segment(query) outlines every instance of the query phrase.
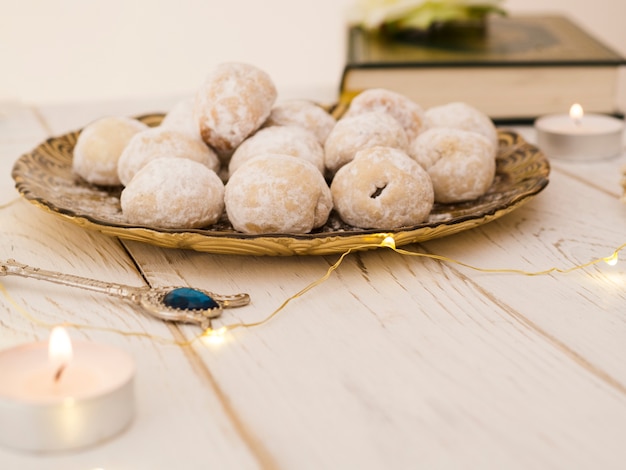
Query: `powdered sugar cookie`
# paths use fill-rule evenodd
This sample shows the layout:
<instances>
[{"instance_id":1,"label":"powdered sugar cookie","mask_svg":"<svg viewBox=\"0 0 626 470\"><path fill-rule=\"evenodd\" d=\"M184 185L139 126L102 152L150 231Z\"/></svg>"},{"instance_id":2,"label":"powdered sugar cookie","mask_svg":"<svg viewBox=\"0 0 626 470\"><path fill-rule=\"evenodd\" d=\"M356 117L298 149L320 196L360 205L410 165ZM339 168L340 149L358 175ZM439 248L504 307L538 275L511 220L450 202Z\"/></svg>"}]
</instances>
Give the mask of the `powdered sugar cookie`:
<instances>
[{"instance_id":1,"label":"powdered sugar cookie","mask_svg":"<svg viewBox=\"0 0 626 470\"><path fill-rule=\"evenodd\" d=\"M223 63L218 66L210 73L205 82L196 95L194 106L194 115L204 141L219 152L227 152L234 149L249 135L259 128L268 117L277 95L275 86L267 73L252 65L241 63Z\"/></svg>"},{"instance_id":2,"label":"powdered sugar cookie","mask_svg":"<svg viewBox=\"0 0 626 470\"><path fill-rule=\"evenodd\" d=\"M432 128L419 135L412 143L409 149L409 155L425 168L432 180L436 201L442 203L449 203L465 201L474 199L484 194L492 184L495 175L496 165L493 156L493 145L487 138L480 134L459 129L445 128Z\"/></svg>"},{"instance_id":3,"label":"powdered sugar cookie","mask_svg":"<svg viewBox=\"0 0 626 470\"><path fill-rule=\"evenodd\" d=\"M378 88L363 91L353 98L345 115L346 116L351 116L364 113L364 112L379 111L387 113L399 121L406 133L409 141L413 140L424 128L424 111L420 105L404 95L386 89Z\"/></svg>"},{"instance_id":4,"label":"powdered sugar cookie","mask_svg":"<svg viewBox=\"0 0 626 470\"><path fill-rule=\"evenodd\" d=\"M233 154L229 164L229 172L231 176L243 163L255 156L268 153L284 154L310 161L323 175L324 169L324 150L313 133L301 127L287 126L274 126L260 130L242 142Z\"/></svg>"},{"instance_id":5,"label":"powdered sugar cookie","mask_svg":"<svg viewBox=\"0 0 626 470\"><path fill-rule=\"evenodd\" d=\"M257 234L266 233L306 233L326 222L332 207L332 199L329 188L320 172L308 161L283 155L273 154L263 154L255 157L243 164L230 178L225 189L225 204L228 217L234 228L240 232Z\"/></svg>"},{"instance_id":6,"label":"powdered sugar cookie","mask_svg":"<svg viewBox=\"0 0 626 470\"><path fill-rule=\"evenodd\" d=\"M334 207L342 219L349 224L360 228L391 229L419 224L425 220L432 209L434 196L432 184L426 171L402 150L386 147L372 147L358 151L353 160L338 170L331 185Z\"/></svg>"},{"instance_id":7,"label":"powdered sugar cookie","mask_svg":"<svg viewBox=\"0 0 626 470\"><path fill-rule=\"evenodd\" d=\"M123 213L129 223L153 227L182 229L204 227L215 223L223 213L224 205L224 185L218 176L204 165L193 160L176 158L161 158L151 161L142 168L122 191L120 201Z\"/></svg>"},{"instance_id":8,"label":"powdered sugar cookie","mask_svg":"<svg viewBox=\"0 0 626 470\"><path fill-rule=\"evenodd\" d=\"M264 126L295 126L302 127L314 133L321 145L323 145L336 122L336 119L320 106L308 100L303 100L294 99L290 100L286 100L276 104L272 109L271 113Z\"/></svg>"},{"instance_id":9,"label":"powdered sugar cookie","mask_svg":"<svg viewBox=\"0 0 626 470\"><path fill-rule=\"evenodd\" d=\"M176 103L164 117L160 125L161 128L165 128L176 131L186 133L201 139L199 127L194 117L194 112L193 114L195 99L193 98L187 98Z\"/></svg>"},{"instance_id":10,"label":"powdered sugar cookie","mask_svg":"<svg viewBox=\"0 0 626 470\"><path fill-rule=\"evenodd\" d=\"M195 98L183 100L177 103L165 116L159 127L181 132L188 134L202 140L200 133L199 125L194 115ZM222 167L220 174L224 169L224 179L228 179L227 169L230 158L233 152L232 150L225 151L221 151L211 148L216 154Z\"/></svg>"},{"instance_id":11,"label":"powdered sugar cookie","mask_svg":"<svg viewBox=\"0 0 626 470\"><path fill-rule=\"evenodd\" d=\"M474 107L462 102L454 102L430 108L425 113L427 128L442 127L456 128L468 131L476 132L486 137L492 144L494 148L493 154L494 158L498 147L498 135L497 130L493 122L486 114Z\"/></svg>"},{"instance_id":12,"label":"powdered sugar cookie","mask_svg":"<svg viewBox=\"0 0 626 470\"><path fill-rule=\"evenodd\" d=\"M123 185L127 185L138 171L149 162L156 159L165 157L190 159L199 162L215 172L219 171L219 161L215 152L196 136L175 130L161 127L156 127L136 134L130 140L120 156L117 169L119 179Z\"/></svg>"},{"instance_id":13,"label":"powdered sugar cookie","mask_svg":"<svg viewBox=\"0 0 626 470\"><path fill-rule=\"evenodd\" d=\"M102 118L87 125L79 134L73 153L72 170L88 182L98 185L112 186L121 184L117 172L117 164L123 150L133 136L137 133L148 129L147 125L135 119L124 117L111 116Z\"/></svg>"},{"instance_id":14,"label":"powdered sugar cookie","mask_svg":"<svg viewBox=\"0 0 626 470\"><path fill-rule=\"evenodd\" d=\"M347 116L339 120L327 138L325 145L325 162L327 170L332 175L341 167L353 159L357 151L367 147L380 146L386 146L406 150L408 146L408 139L406 133L397 120L386 113L379 111L375 112L369 112L352 116Z\"/></svg>"}]
</instances>

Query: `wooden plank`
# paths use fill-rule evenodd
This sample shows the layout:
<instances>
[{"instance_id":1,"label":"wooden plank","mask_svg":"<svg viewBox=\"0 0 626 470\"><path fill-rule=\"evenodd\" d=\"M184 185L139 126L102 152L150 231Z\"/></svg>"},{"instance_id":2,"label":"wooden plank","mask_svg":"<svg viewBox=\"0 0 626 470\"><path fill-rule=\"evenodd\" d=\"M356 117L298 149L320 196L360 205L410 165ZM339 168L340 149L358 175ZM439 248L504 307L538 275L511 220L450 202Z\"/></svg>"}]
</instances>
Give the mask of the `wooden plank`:
<instances>
[{"instance_id":1,"label":"wooden plank","mask_svg":"<svg viewBox=\"0 0 626 470\"><path fill-rule=\"evenodd\" d=\"M521 321L515 306L503 305L507 292L493 299L479 285L438 262L414 260L383 250L350 256L332 279L290 304L276 319L264 326L246 330L235 330L220 347L196 346L195 353L223 391L247 428L261 439L281 468L407 468L417 464L429 468L531 468L535 466L617 468L626 456L618 436L626 427L626 396L588 370L525 321ZM323 258L254 258L243 263L235 257L179 252L196 265L205 261L207 278L219 271L230 282L249 284L253 305L235 311L240 319L261 318L297 290L292 280L297 271L300 287L322 275L331 260ZM142 260L145 270L160 271L161 259ZM188 279L187 263L177 262L179 273ZM134 255L143 259L144 247L133 247ZM577 308L574 298L566 307ZM232 321L230 311L223 322Z\"/></svg>"},{"instance_id":2,"label":"wooden plank","mask_svg":"<svg viewBox=\"0 0 626 470\"><path fill-rule=\"evenodd\" d=\"M531 271L538 271L552 267L569 268L598 258L610 256L616 248L625 242L626 222L623 217L624 207L616 198L560 173L554 172L547 190L534 201L509 216L468 233L430 242L424 245L428 251L462 260L467 263L488 268L510 267ZM589 367L599 375L605 373L619 383L615 386L622 391L626 390L626 373L620 358L626 351L626 295L622 288L626 273L622 262L610 267L603 262L583 271L539 277L527 277L512 275L481 274L462 268L456 268L493 297L514 308L516 315L521 315L551 341L578 360L590 363Z\"/></svg>"}]
</instances>

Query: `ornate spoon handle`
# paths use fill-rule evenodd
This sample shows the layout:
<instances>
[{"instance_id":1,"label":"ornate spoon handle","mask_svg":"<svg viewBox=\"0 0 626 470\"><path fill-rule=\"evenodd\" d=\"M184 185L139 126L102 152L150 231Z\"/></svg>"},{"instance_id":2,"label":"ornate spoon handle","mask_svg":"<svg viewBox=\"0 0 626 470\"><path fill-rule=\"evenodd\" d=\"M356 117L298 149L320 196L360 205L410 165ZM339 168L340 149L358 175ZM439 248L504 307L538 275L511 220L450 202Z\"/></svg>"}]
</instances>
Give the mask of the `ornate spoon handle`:
<instances>
[{"instance_id":1,"label":"ornate spoon handle","mask_svg":"<svg viewBox=\"0 0 626 470\"><path fill-rule=\"evenodd\" d=\"M85 289L123 298L128 298L139 291L146 289L144 288L138 288L114 283L110 283L63 273L53 271L45 270L19 263L12 259L10 259L4 262L0 262L0 275L13 275L41 280L63 285Z\"/></svg>"},{"instance_id":2,"label":"ornate spoon handle","mask_svg":"<svg viewBox=\"0 0 626 470\"><path fill-rule=\"evenodd\" d=\"M180 287L153 288L147 287L136 287L115 283L106 282L58 272L45 270L19 263L12 259L5 261L0 261L0 276L11 275L36 279L97 292L125 299L138 305L146 312L158 318L165 320L200 324L203 327L208 327L211 319L219 316L224 308L246 306L250 301L249 295L244 293L223 296L199 289Z\"/></svg>"}]
</instances>

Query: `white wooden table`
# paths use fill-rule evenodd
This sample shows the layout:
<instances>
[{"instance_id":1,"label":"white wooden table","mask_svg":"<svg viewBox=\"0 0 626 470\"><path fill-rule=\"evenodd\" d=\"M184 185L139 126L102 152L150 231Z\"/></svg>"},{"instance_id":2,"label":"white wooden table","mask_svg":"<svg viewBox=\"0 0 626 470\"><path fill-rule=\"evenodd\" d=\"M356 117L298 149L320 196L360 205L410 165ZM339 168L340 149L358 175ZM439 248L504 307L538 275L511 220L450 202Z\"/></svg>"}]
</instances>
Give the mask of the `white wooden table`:
<instances>
[{"instance_id":1,"label":"white wooden table","mask_svg":"<svg viewBox=\"0 0 626 470\"><path fill-rule=\"evenodd\" d=\"M130 304L98 294L15 277L0 277L0 282L16 304L0 294L0 349L47 338L50 330L39 323L75 322L91 327L69 330L72 337L111 344L130 353L136 361L136 415L129 429L111 440L77 452L37 455L0 448L0 469L94 469L418 469L626 469L626 266L623 261L612 267L602 263L572 273L536 276L484 273L450 263L402 256L386 248L351 254L327 281L291 303L276 317L261 327L232 330L221 344L196 343L184 348L171 343L198 334L197 327L166 324L138 313ZM43 268L132 285L191 285L225 293L248 291L252 305L224 313L222 324L263 319L289 297L325 273L338 256L301 257L239 257L168 249L116 239L83 229L20 200L0 210L0 259L12 258ZM507 216L469 231L407 248L447 256L482 268L515 268L534 272L555 266L566 268L605 256L626 241L626 206L621 202L620 171L626 156L589 164L552 161L551 183L539 196ZM15 159L49 136L71 131L104 114L137 114L168 109L169 101L38 107L3 104L0 111L0 203L17 198L10 172ZM101 327L158 336L170 342L104 331ZM530 142L535 138L532 129L519 129Z\"/></svg>"}]
</instances>

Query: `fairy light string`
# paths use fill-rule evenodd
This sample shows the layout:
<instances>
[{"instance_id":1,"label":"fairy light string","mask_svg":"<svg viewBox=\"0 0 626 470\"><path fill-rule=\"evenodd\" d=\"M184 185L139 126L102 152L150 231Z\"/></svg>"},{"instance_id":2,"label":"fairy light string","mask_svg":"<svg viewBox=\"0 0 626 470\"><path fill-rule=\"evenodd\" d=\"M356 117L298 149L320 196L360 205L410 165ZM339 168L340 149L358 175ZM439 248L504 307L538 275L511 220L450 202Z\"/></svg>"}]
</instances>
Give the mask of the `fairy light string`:
<instances>
[{"instance_id":1,"label":"fairy light string","mask_svg":"<svg viewBox=\"0 0 626 470\"><path fill-rule=\"evenodd\" d=\"M131 337L144 337L165 344L171 344L183 347L190 346L199 340L205 339L210 343L218 343L222 341L225 334L238 328L252 328L266 324L272 320L294 300L304 295L328 280L350 254L368 248L372 248L372 244L365 244L350 248L340 255L337 261L329 267L322 277L315 280L293 295L284 300L276 309L262 319L254 322L244 322L228 324L215 329L210 327L188 340L179 341L143 332L126 331L113 328L81 324L63 321L62 326L78 329L87 329L113 333ZM388 236L377 246L389 249L400 255L430 259L445 263L455 264L483 273L506 274L515 274L527 276L539 276L554 273L566 274L578 270L584 269L602 262L612 265L617 263L619 256L619 252L626 248L626 242L615 249L612 254L606 257L597 258L585 263L566 268L552 267L543 270L535 271L507 268L482 268L453 258L431 253L414 252L396 247L395 240L392 236ZM42 321L34 316L13 299L2 283L0 283L0 291L5 298L13 307L17 311L28 320L42 327L51 328L59 324Z\"/></svg>"},{"instance_id":2,"label":"fairy light string","mask_svg":"<svg viewBox=\"0 0 626 470\"><path fill-rule=\"evenodd\" d=\"M539 271L530 271L508 268L482 268L448 257L430 253L413 252L402 249L396 247L395 240L392 236L387 236L378 246L382 248L387 248L401 255L425 258L447 263L456 264L482 273L517 274L528 276L539 276L554 273L566 274L577 270L581 270L596 264L604 262L612 266L617 263L620 250L626 249L626 243L619 246L610 256L597 258L585 263L565 268L553 267ZM330 266L324 275L284 301L280 306L260 321L245 323L237 323L226 325L216 329L208 328L196 339L209 338L210 342L219 343L226 333L237 328L250 328L263 325L271 321L292 301L302 296L328 279L334 271L338 269L348 255L353 252L372 247L371 243L353 247L344 252L334 264Z\"/></svg>"},{"instance_id":3,"label":"fairy light string","mask_svg":"<svg viewBox=\"0 0 626 470\"><path fill-rule=\"evenodd\" d=\"M271 321L289 305L294 300L303 296L329 279L351 253L376 247L389 249L400 255L436 260L442 263L455 264L481 273L504 274L514 274L528 276L540 276L554 273L565 274L584 269L602 262L612 266L618 262L620 252L626 247L626 243L619 246L609 256L593 259L585 263L571 266L567 268L552 267L542 270L532 271L510 268L483 268L452 258L436 254L410 251L397 247L393 235L388 235L378 245L366 244L351 247L341 254L336 262L329 267L323 275L283 301L277 308L260 320L251 322L241 322L224 325L214 329L210 327L186 340L182 341L155 335L146 332L121 330L114 328L67 322L62 322L61 325L71 328L107 332L132 337L146 338L160 343L186 347L190 346L200 340L210 343L220 343L228 332L240 328L252 328L264 325ZM46 322L33 315L13 298L2 283L0 283L0 292L7 302L19 313L29 321L41 327L51 329L60 324L56 322ZM16 202L19 198L0 205L0 209L4 209Z\"/></svg>"},{"instance_id":4,"label":"fairy light string","mask_svg":"<svg viewBox=\"0 0 626 470\"><path fill-rule=\"evenodd\" d=\"M602 262L612 266L616 264L619 258L619 252L626 247L626 243L619 246L610 256L593 259L585 263L572 266L568 268L551 267L540 271L529 271L511 268L482 268L451 258L435 254L415 252L409 251L395 247L395 242L385 239L381 245L391 249L397 253L402 255L427 258L458 265L483 273L510 274L518 274L526 276L539 276L554 273L566 274L578 270L584 269Z\"/></svg>"}]
</instances>

